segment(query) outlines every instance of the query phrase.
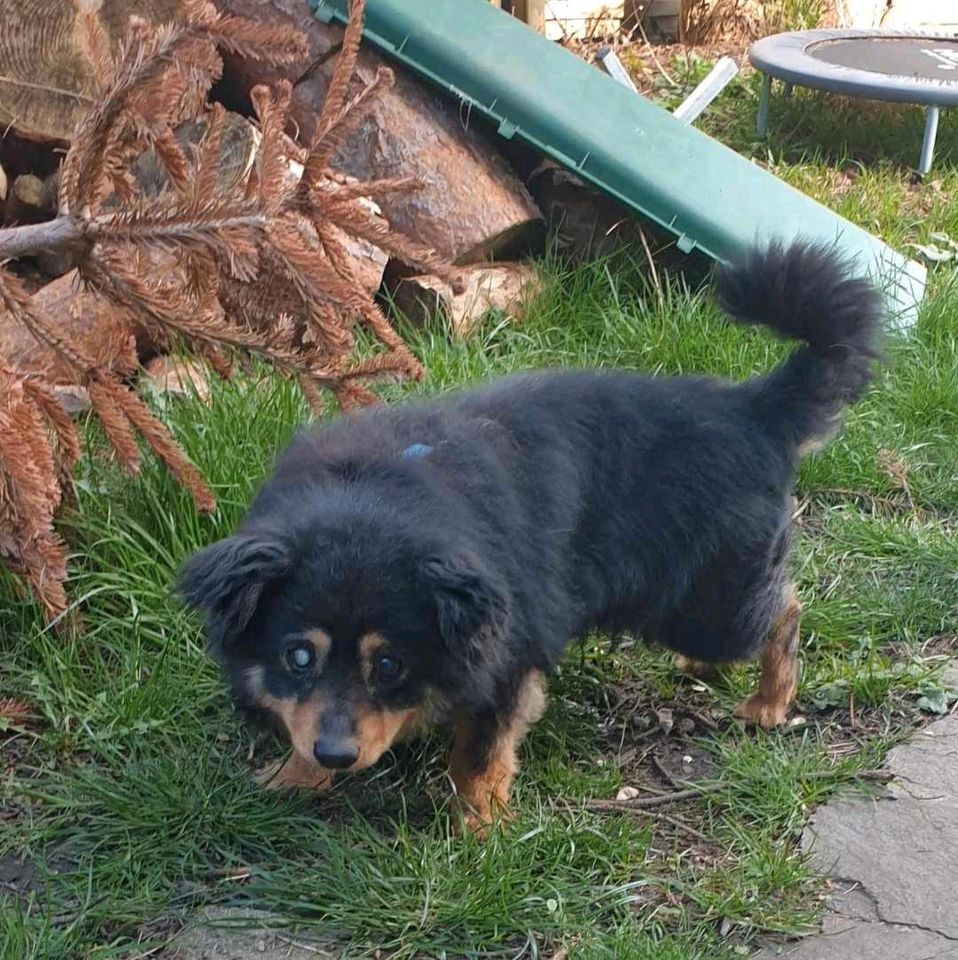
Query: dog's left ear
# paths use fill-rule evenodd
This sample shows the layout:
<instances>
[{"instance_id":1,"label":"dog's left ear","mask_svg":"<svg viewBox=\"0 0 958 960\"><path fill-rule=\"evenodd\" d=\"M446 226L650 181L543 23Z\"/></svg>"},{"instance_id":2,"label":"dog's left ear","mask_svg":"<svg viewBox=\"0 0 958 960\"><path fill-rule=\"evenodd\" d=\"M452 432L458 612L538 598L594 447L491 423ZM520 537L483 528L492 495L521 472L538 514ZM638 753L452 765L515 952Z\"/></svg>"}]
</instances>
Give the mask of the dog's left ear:
<instances>
[{"instance_id":1,"label":"dog's left ear","mask_svg":"<svg viewBox=\"0 0 958 960\"><path fill-rule=\"evenodd\" d=\"M475 555L464 550L428 558L423 565L425 577L436 606L440 635L462 666L476 668L492 665L500 652L499 641L509 622L510 604L505 584L488 570Z\"/></svg>"}]
</instances>

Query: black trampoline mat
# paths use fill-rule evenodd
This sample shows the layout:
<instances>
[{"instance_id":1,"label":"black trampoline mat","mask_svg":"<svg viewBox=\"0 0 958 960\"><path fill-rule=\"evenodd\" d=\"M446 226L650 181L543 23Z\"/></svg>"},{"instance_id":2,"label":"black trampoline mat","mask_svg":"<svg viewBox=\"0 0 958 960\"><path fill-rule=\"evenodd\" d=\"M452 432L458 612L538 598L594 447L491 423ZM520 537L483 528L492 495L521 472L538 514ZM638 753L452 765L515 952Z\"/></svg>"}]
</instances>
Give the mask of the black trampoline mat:
<instances>
[{"instance_id":1,"label":"black trampoline mat","mask_svg":"<svg viewBox=\"0 0 958 960\"><path fill-rule=\"evenodd\" d=\"M927 39L911 37L857 37L818 41L808 46L804 52L812 58L834 65L887 76L939 83L958 83L958 39Z\"/></svg>"}]
</instances>

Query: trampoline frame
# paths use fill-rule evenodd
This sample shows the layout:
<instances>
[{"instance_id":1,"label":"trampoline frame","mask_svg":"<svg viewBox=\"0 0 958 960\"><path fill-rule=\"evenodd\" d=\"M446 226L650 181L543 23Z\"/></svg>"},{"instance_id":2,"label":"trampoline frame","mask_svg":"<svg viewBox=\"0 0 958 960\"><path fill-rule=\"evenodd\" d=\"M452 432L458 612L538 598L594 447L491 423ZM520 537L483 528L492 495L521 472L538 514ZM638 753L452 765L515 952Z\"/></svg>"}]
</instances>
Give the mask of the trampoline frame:
<instances>
[{"instance_id":1,"label":"trampoline frame","mask_svg":"<svg viewBox=\"0 0 958 960\"><path fill-rule=\"evenodd\" d=\"M749 62L763 74L762 92L757 115L757 133L761 139L767 135L770 115L772 79L783 82L786 97L798 86L861 98L919 105L926 107L926 122L917 173L926 176L932 167L941 109L958 105L958 83L899 77L834 64L811 57L806 51L809 46L825 41L880 38L940 41L955 44L956 35L902 30L830 29L792 32L773 35L756 42L749 49Z\"/></svg>"}]
</instances>

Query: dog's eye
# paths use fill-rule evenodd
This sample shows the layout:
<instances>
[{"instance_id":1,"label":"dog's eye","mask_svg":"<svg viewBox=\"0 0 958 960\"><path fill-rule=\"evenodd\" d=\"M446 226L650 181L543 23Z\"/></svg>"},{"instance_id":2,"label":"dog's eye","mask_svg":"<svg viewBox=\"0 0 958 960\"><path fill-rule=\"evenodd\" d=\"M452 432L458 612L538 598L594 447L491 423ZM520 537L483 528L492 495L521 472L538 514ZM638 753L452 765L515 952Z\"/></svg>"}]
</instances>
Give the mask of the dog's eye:
<instances>
[{"instance_id":1,"label":"dog's eye","mask_svg":"<svg viewBox=\"0 0 958 960\"><path fill-rule=\"evenodd\" d=\"M293 671L302 671L312 666L315 660L315 651L310 645L300 644L289 648L286 653L286 659L289 666Z\"/></svg>"},{"instance_id":2,"label":"dog's eye","mask_svg":"<svg viewBox=\"0 0 958 960\"><path fill-rule=\"evenodd\" d=\"M394 656L384 655L377 658L376 663L376 678L382 682L389 683L397 681L401 676L403 672L403 662Z\"/></svg>"}]
</instances>

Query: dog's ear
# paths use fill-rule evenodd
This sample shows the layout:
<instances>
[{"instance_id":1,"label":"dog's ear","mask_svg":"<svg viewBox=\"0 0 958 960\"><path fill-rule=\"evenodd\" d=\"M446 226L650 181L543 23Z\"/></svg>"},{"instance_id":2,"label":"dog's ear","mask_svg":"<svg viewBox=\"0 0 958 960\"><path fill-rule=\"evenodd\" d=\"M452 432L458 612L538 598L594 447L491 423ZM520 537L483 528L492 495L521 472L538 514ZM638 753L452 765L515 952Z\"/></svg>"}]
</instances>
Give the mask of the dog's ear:
<instances>
[{"instance_id":1,"label":"dog's ear","mask_svg":"<svg viewBox=\"0 0 958 960\"><path fill-rule=\"evenodd\" d=\"M265 588L289 571L292 561L291 551L288 545L276 536L261 532L245 531L221 540L197 552L184 565L179 576L177 591L188 605L203 612L206 618L208 638L214 649L221 649L238 640L253 616Z\"/></svg>"},{"instance_id":2,"label":"dog's ear","mask_svg":"<svg viewBox=\"0 0 958 960\"><path fill-rule=\"evenodd\" d=\"M428 585L436 605L439 629L444 641L453 653L463 657L468 665L487 664L496 658L499 638L507 628L510 614L510 603L505 585L486 568L475 555L463 550L427 558L423 566Z\"/></svg>"}]
</instances>

